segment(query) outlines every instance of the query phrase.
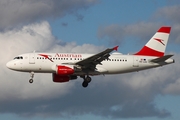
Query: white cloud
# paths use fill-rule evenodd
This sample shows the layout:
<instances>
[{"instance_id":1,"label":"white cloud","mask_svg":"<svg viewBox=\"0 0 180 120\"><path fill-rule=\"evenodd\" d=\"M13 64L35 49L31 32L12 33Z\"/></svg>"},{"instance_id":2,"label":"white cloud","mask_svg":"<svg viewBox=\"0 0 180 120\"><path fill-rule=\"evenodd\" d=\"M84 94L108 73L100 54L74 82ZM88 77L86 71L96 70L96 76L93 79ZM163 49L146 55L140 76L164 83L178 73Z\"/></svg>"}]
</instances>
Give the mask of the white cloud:
<instances>
[{"instance_id":1,"label":"white cloud","mask_svg":"<svg viewBox=\"0 0 180 120\"><path fill-rule=\"evenodd\" d=\"M54 96L50 93L53 93L54 91L59 89L58 87L52 84L51 84L47 87L43 87L43 83L44 84L47 83L46 80L44 80L44 83L42 82L38 84L41 86L39 86L35 84L34 85L26 84L31 75L22 73L17 73L13 71L8 70L5 65L6 63L7 62L17 55L20 54L27 52L31 52L31 51L39 49L40 50L44 50L51 46L51 44L53 48L53 43L55 40L53 37L49 28L49 24L47 22L43 22L40 24L35 24L23 27L21 30L16 30L8 31L5 33L1 33L0 35L0 39L1 43L0 46L1 50L0 51L0 55L3 56L0 63L2 67L1 66L1 71L2 71L0 75L2 79L0 81L1 85L3 85L0 89L1 91L5 91L0 95L0 99L6 100L11 98L16 99L36 98L40 96L41 97L50 96L48 95ZM61 86L61 88L65 90L63 91L65 92L61 91L57 94L63 94L67 92L66 87ZM46 79L48 77L45 77L41 78L41 77L37 75L36 79L42 79ZM51 79L48 80L51 81ZM48 89L50 90L45 90ZM48 92L43 92L46 91Z\"/></svg>"},{"instance_id":2,"label":"white cloud","mask_svg":"<svg viewBox=\"0 0 180 120\"><path fill-rule=\"evenodd\" d=\"M16 56L16 55L34 51L35 50L41 51L56 52L60 51L63 52L78 52L82 51L85 52L89 52L88 48L86 47L92 48L94 49L90 52L94 52L101 49L95 46L86 44L81 46L78 46L74 43L65 43L65 44L59 40L55 39L51 32L51 29L48 23L49 22L40 22L42 23L32 24L25 26L21 29L15 29L4 33L0 33L0 43L1 41L0 48L0 56L2 56L0 63L2 67L0 68L1 73L0 75L2 79L0 80L0 84L4 86L0 87L0 91L4 91L0 94L0 100L4 100L8 99L13 96L13 99L28 99L56 97L68 93L73 84L73 82L68 84L56 84L52 82L51 74L44 75L36 74L35 75L35 84L32 85L28 84L28 79L30 78L30 74L15 72L10 70L6 68L5 64Z\"/></svg>"}]
</instances>

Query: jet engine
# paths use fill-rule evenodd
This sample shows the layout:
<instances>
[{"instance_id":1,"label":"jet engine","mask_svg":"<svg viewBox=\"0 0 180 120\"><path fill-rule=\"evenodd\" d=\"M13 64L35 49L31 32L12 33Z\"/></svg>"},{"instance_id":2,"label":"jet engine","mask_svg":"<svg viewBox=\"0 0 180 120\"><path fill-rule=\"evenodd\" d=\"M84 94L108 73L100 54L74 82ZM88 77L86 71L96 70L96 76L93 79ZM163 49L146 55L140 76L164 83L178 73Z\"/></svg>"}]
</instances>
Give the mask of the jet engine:
<instances>
[{"instance_id":1,"label":"jet engine","mask_svg":"<svg viewBox=\"0 0 180 120\"><path fill-rule=\"evenodd\" d=\"M54 82L60 82L58 83L67 82L70 80L77 79L77 76L72 74L74 73L74 69L70 67L66 66L58 65L60 66L55 67L57 68L56 73L53 73L52 76Z\"/></svg>"},{"instance_id":2,"label":"jet engine","mask_svg":"<svg viewBox=\"0 0 180 120\"><path fill-rule=\"evenodd\" d=\"M56 74L65 76L68 75L72 75L74 73L74 69L71 68L66 66L60 66L62 65L58 66L57 67Z\"/></svg>"},{"instance_id":3,"label":"jet engine","mask_svg":"<svg viewBox=\"0 0 180 120\"><path fill-rule=\"evenodd\" d=\"M60 82L60 83L64 82L68 82L70 79L70 77L68 76L62 76L55 73L52 74L53 82Z\"/></svg>"},{"instance_id":4,"label":"jet engine","mask_svg":"<svg viewBox=\"0 0 180 120\"><path fill-rule=\"evenodd\" d=\"M59 75L55 73L53 73L52 76L53 81L56 82L63 83L64 82L68 82L69 80L73 80L77 79L77 76L76 75L72 75L68 76L67 75L65 76Z\"/></svg>"}]
</instances>

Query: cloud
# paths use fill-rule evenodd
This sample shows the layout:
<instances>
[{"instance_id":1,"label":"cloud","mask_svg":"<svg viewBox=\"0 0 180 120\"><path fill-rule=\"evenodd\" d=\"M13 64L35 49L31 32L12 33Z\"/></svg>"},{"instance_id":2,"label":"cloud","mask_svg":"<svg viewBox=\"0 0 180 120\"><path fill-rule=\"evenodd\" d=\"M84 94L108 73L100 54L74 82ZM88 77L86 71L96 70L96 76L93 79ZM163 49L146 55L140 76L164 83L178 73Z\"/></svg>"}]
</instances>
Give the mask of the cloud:
<instances>
[{"instance_id":1,"label":"cloud","mask_svg":"<svg viewBox=\"0 0 180 120\"><path fill-rule=\"evenodd\" d=\"M154 33L159 29L157 26L161 26L157 23L156 24L152 23L140 22L140 23L129 25L124 25L126 26L122 25L114 24L106 26L103 26L99 27L97 35L99 39L104 39L114 43L115 44L121 44L121 42L125 40L125 38L134 36L132 37L138 38L142 40L146 40L146 41L151 38Z\"/></svg>"},{"instance_id":2,"label":"cloud","mask_svg":"<svg viewBox=\"0 0 180 120\"><path fill-rule=\"evenodd\" d=\"M166 75L168 76L164 76L167 78L166 84L162 92L164 94L176 95L180 95L180 88L179 90L180 86L179 88L180 84L180 76L178 71L180 71L180 67L176 67L176 66L180 66L180 54L175 54L175 56L176 64L172 65L170 69L171 71L169 74L169 70L166 70Z\"/></svg>"},{"instance_id":3,"label":"cloud","mask_svg":"<svg viewBox=\"0 0 180 120\"><path fill-rule=\"evenodd\" d=\"M88 52L92 52L98 51L102 49L102 47L97 47L92 45L86 44L85 44L81 46L76 45L76 43L66 43L60 40L55 39L51 32L51 27L50 29L49 23L44 21L39 24L32 24L25 26L20 29L15 29L5 32L1 32L0 35L0 42L1 40L0 49L1 49L0 54L2 56L0 63L2 67L0 68L1 73L0 75L2 79L0 81L1 85L3 85L0 89L5 92L1 93L0 94L0 101L5 101L9 99L9 97L14 99L12 100L27 99L33 99L41 97L41 98L52 97L60 96L68 92L68 85L70 88L73 84L60 84L60 85L52 83L51 76L50 74L46 74L42 76L38 74L34 76L37 81L36 81L39 85L32 85L27 84L29 79L30 75L25 73L20 73L8 70L5 65L6 63L12 59L17 55L34 51L34 50L46 52L46 51L51 52L55 52L59 51L64 52L74 52L79 51ZM87 50L87 47L93 48L93 50ZM39 89L39 88L43 88L44 89Z\"/></svg>"},{"instance_id":4,"label":"cloud","mask_svg":"<svg viewBox=\"0 0 180 120\"><path fill-rule=\"evenodd\" d=\"M165 17L165 20L170 20L168 21L174 22L179 24L180 18L180 13L177 11L180 9L180 5L178 3L177 5L169 6L164 7L159 9L156 13L155 15L157 18L161 18L162 21Z\"/></svg>"},{"instance_id":5,"label":"cloud","mask_svg":"<svg viewBox=\"0 0 180 120\"><path fill-rule=\"evenodd\" d=\"M180 5L178 3L177 5L169 6L164 7L159 9L154 16L162 21L168 22L167 21L171 23L172 25L172 35L170 36L173 36L172 39L177 45L177 43L180 44L180 37L179 33L180 29L180 23L179 25L180 19L180 13L177 11L180 9Z\"/></svg>"},{"instance_id":6,"label":"cloud","mask_svg":"<svg viewBox=\"0 0 180 120\"><path fill-rule=\"evenodd\" d=\"M171 34L170 39L171 37L171 43L173 43L180 44L180 37L179 33L180 29L180 23L179 25L180 20L180 16L178 11L180 7L180 5L175 5L171 6L168 6L158 9L155 13L151 15L150 20L151 21L144 22L141 21L136 23L127 25L113 24L105 26L100 26L98 29L97 35L99 39L104 39L110 41L110 43L116 44L120 44L128 38L130 38L142 40L149 40L156 31L162 26L170 26L172 27Z\"/></svg>"},{"instance_id":7,"label":"cloud","mask_svg":"<svg viewBox=\"0 0 180 120\"><path fill-rule=\"evenodd\" d=\"M33 24L28 26L24 26L22 29L18 30L16 29L9 31L5 33L0 33L0 39L1 43L0 48L1 48L0 55L3 56L0 63L2 67L1 68L1 75L0 75L2 79L0 81L1 85L3 85L0 89L5 92L0 94L0 100L6 101L8 97L14 100L21 99L31 99L39 97L51 96L53 94L49 94L52 92L52 93L59 89L55 84L55 86L52 84L48 87L45 86L43 87L43 83L41 84L43 89L39 89L39 87L35 85L31 86L25 83L27 82L29 78L29 74L18 73L11 71L8 70L5 65L9 60L13 59L16 55L28 52L32 52L34 50L44 51L55 47L56 43L56 41L54 37L53 37L51 33L49 24L47 22L43 22L40 24ZM67 92L67 90L63 91L59 91L59 95L63 94ZM47 75L44 75L50 80L48 81L43 81L45 82L44 84L47 82L47 83L51 81L51 77L47 77ZM45 77L42 77L37 75L37 78L35 77L37 79L45 79ZM66 85L62 86L60 85L61 87L66 89ZM49 89L54 86L54 91L52 88L52 91ZM30 90L32 89L36 90L34 92ZM61 42L58 43L61 44ZM36 92L36 94L33 93ZM45 90L46 92L43 91Z\"/></svg>"},{"instance_id":8,"label":"cloud","mask_svg":"<svg viewBox=\"0 0 180 120\"><path fill-rule=\"evenodd\" d=\"M88 44L78 45L74 42L68 43L57 39L52 35L51 28L48 23L45 21L40 23L26 25L19 29L15 29L0 33L0 53L1 57L0 66L1 64L0 73L0 92L0 113L11 113L25 117L29 116L52 117L69 117L78 115L91 114L99 116L117 118L130 118L134 117L138 118L145 117L166 117L171 115L168 110L156 108L156 104L154 102L155 95L164 94L170 94L168 95L180 94L180 89L178 89L178 82L180 77L178 73L180 70L180 63L170 65L160 68L134 73L108 76L94 76L92 81L86 89L81 86L82 79L71 81L67 83L58 84L52 82L51 74L35 74L34 83L30 84L28 83L29 75L28 73L24 73L12 71L6 68L5 63L17 55L35 50L49 52L74 52L95 53L104 50L105 48ZM176 59L180 59L180 55L176 54Z\"/></svg>"},{"instance_id":9,"label":"cloud","mask_svg":"<svg viewBox=\"0 0 180 120\"><path fill-rule=\"evenodd\" d=\"M0 17L1 15L0 24L0 30L4 30L15 27L24 25L28 23L31 23L46 19L56 18L60 18L68 14L73 14L78 17L77 18L78 20L82 20L83 18L83 16L79 14L78 15L78 10L84 9L88 8L88 7L98 3L98 0L67 0L69 1L63 0L30 0L32 1L26 0L15 0L17 1L9 0L3 0L1 1L0 2Z\"/></svg>"}]
</instances>

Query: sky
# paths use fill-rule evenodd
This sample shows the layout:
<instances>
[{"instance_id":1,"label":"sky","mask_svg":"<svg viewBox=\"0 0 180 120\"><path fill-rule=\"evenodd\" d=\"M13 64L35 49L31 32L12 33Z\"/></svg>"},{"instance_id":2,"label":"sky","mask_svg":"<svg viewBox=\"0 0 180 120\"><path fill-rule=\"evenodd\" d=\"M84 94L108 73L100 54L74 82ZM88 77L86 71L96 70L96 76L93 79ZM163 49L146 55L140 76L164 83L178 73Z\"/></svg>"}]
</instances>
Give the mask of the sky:
<instances>
[{"instance_id":1,"label":"sky","mask_svg":"<svg viewBox=\"0 0 180 120\"><path fill-rule=\"evenodd\" d=\"M168 120L179 120L180 116L179 112L180 108L180 52L180 11L180 2L177 0L140 0L136 1L128 0L0 0L0 53L1 57L0 66L0 119L17 120L85 120L90 120L94 119L99 120ZM82 79L73 80L67 83L60 83L62 84L53 83L51 74L35 74L33 85L28 83L31 74L12 71L5 67L7 62L11 60L16 56L20 54L36 51L46 52L87 53L97 53L105 49L119 45L119 52L125 54L134 53L141 49L152 36L161 26L170 26L172 27L168 45L166 50L166 54L174 54L173 58L176 62L173 64L153 69L132 73L116 75L93 76L92 81L87 88L81 87Z\"/></svg>"}]
</instances>

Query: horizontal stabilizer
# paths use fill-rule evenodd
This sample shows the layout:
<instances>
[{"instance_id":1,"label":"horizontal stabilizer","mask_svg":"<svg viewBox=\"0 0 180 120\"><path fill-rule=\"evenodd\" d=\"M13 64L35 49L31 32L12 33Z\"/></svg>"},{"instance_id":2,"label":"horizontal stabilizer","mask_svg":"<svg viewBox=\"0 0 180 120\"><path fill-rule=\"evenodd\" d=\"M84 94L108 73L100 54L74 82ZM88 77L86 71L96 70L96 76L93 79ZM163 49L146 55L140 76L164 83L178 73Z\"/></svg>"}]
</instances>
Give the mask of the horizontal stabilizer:
<instances>
[{"instance_id":1,"label":"horizontal stabilizer","mask_svg":"<svg viewBox=\"0 0 180 120\"><path fill-rule=\"evenodd\" d=\"M168 59L174 55L165 55L165 56L154 59L151 60L151 62L157 63L166 61Z\"/></svg>"}]
</instances>

